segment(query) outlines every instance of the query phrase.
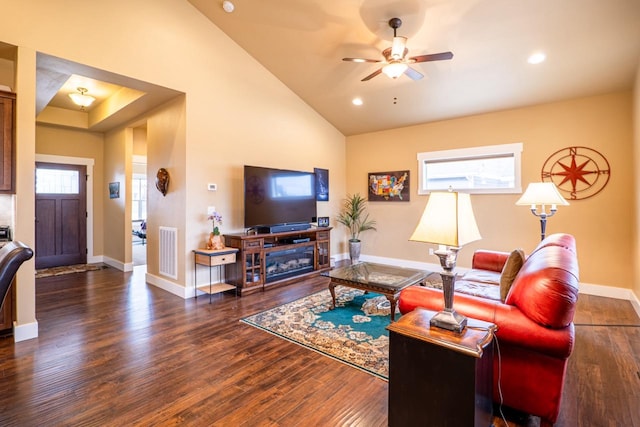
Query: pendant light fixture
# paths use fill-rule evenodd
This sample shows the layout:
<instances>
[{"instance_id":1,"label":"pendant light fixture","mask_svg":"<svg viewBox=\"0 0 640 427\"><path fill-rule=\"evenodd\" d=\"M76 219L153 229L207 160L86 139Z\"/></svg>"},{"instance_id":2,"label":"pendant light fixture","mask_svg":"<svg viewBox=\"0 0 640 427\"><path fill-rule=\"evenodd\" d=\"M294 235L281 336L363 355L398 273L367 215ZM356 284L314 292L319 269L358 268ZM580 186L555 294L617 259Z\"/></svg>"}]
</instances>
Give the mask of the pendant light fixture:
<instances>
[{"instance_id":1,"label":"pendant light fixture","mask_svg":"<svg viewBox=\"0 0 640 427\"><path fill-rule=\"evenodd\" d=\"M70 93L69 96L74 103L83 108L88 107L95 101L94 97L86 94L88 91L88 89L82 87L78 87L77 89L79 93Z\"/></svg>"}]
</instances>

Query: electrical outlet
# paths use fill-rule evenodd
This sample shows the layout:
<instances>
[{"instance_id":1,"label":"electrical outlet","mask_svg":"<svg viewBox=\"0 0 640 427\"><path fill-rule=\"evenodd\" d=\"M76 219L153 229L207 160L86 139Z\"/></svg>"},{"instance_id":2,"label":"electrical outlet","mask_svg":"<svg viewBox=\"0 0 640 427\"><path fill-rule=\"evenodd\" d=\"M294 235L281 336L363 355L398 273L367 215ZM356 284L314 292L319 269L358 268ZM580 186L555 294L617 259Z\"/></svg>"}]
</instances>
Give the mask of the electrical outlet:
<instances>
[{"instance_id":1,"label":"electrical outlet","mask_svg":"<svg viewBox=\"0 0 640 427\"><path fill-rule=\"evenodd\" d=\"M429 255L434 255L434 250L433 248L429 248Z\"/></svg>"},{"instance_id":2,"label":"electrical outlet","mask_svg":"<svg viewBox=\"0 0 640 427\"><path fill-rule=\"evenodd\" d=\"M209 183L208 186L208 190L211 191L217 191L217 184L213 183Z\"/></svg>"},{"instance_id":3,"label":"electrical outlet","mask_svg":"<svg viewBox=\"0 0 640 427\"><path fill-rule=\"evenodd\" d=\"M207 215L213 215L216 211L214 206L209 206L207 209Z\"/></svg>"}]
</instances>

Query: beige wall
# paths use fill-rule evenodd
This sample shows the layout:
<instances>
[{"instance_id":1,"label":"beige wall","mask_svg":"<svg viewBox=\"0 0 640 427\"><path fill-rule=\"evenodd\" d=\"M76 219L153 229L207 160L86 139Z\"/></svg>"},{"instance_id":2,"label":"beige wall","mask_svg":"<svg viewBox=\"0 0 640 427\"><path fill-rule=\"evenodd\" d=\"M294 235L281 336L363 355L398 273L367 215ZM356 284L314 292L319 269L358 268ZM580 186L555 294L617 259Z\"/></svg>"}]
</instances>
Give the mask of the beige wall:
<instances>
[{"instance_id":1,"label":"beige wall","mask_svg":"<svg viewBox=\"0 0 640 427\"><path fill-rule=\"evenodd\" d=\"M107 189L104 179L103 151L104 147L104 134L63 128L39 124L36 128L36 153L41 154L92 159L94 160L93 173L93 254L102 256L103 250L104 222L103 218L104 196Z\"/></svg>"},{"instance_id":2,"label":"beige wall","mask_svg":"<svg viewBox=\"0 0 640 427\"><path fill-rule=\"evenodd\" d=\"M640 255L640 196L638 192L640 189L640 170L635 166L634 185L631 192L634 197L634 218L633 225L634 247L633 258L634 274L632 282L632 287L637 301L640 301L640 262L637 261ZM633 160L633 165L640 165L640 62L636 74L633 96L633 121L634 125ZM636 306L636 310L640 312L640 306Z\"/></svg>"},{"instance_id":3,"label":"beige wall","mask_svg":"<svg viewBox=\"0 0 640 427\"><path fill-rule=\"evenodd\" d=\"M411 173L411 201L407 203L370 202L371 213L378 222L378 232L363 234L363 254L437 263L437 258L426 255L430 245L407 241L416 224L427 201L427 196L417 196L417 152L519 142L523 143L523 189L529 182L540 181L540 170L546 158L559 149L570 146L585 146L601 152L609 161L612 170L610 182L603 191L592 198L574 201L567 207L560 207L558 213L548 221L547 233L566 232L575 235L577 240L582 283L630 288L634 278L631 266L636 263L632 255L633 239L634 198L630 187L633 181L631 91L622 92L481 115L362 135L347 138L348 191L367 194L367 172L410 169ZM461 251L459 266L469 267L472 253L477 248L508 250L521 247L526 251L532 250L539 241L539 222L526 207L514 206L519 194L504 195L472 195L472 202L483 239L467 246Z\"/></svg>"},{"instance_id":4,"label":"beige wall","mask_svg":"<svg viewBox=\"0 0 640 427\"><path fill-rule=\"evenodd\" d=\"M103 248L103 252L107 262L118 262L125 263L131 261L131 200L128 196L128 186L131 181L131 164L133 141L133 130L129 127L108 132L105 136L104 151L104 185L108 187L109 183L119 183L119 198L111 198L108 189L102 193L104 204L104 221L103 226L105 238Z\"/></svg>"},{"instance_id":5,"label":"beige wall","mask_svg":"<svg viewBox=\"0 0 640 427\"><path fill-rule=\"evenodd\" d=\"M172 186L166 198L159 199L153 187L149 192L157 198L149 203L157 207L155 220L149 218L150 225L174 225L179 228L181 269L176 286L192 285L191 249L203 244L208 225L205 219L206 207L212 205L220 209L224 217L223 232L242 230L242 165L250 164L311 170L316 166L330 170L331 189L330 201L319 204L319 214L332 216L345 192L345 138L187 2L171 0L111 0L107 2L83 2L81 6L74 0L16 2L9 0L0 0L0 9L10 18L0 28L0 41L18 46L18 67L16 75L18 98L17 139L23 163L19 163L17 218L33 218L33 167L35 148L35 53L40 52L169 88L185 93L184 108L178 117L173 110L159 113L147 122L157 121L156 129L148 128L148 152L149 176L153 178L158 167L171 167ZM106 256L127 259L126 250L120 251L116 240L126 241L123 233L130 233L126 198L113 201L103 192L105 227L104 252ZM121 181L121 194L126 194L127 157L131 152L125 130L119 129L105 137L104 182ZM33 268L31 264L21 275L25 282L23 291L18 294L19 324L35 321L35 306ZM15 224L27 243L33 245L33 220ZM152 245L149 245L149 274L157 274ZM217 182L219 190L213 194L206 190L207 182Z\"/></svg>"}]
</instances>

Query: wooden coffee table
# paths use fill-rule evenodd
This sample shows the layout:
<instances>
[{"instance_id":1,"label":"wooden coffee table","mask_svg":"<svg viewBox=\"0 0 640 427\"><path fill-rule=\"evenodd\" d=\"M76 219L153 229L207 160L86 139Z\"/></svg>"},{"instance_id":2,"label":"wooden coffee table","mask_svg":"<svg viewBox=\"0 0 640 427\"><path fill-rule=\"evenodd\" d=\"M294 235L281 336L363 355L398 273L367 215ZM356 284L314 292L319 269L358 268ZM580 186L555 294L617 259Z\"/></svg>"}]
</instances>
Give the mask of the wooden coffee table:
<instances>
[{"instance_id":1,"label":"wooden coffee table","mask_svg":"<svg viewBox=\"0 0 640 427\"><path fill-rule=\"evenodd\" d=\"M431 272L387 265L365 262L338 268L322 273L322 275L330 278L329 288L332 298L332 308L336 307L335 287L339 285L382 294L387 298L390 303L391 313L390 312L391 321L395 321L395 313L398 297L401 291L409 286L423 283L425 279Z\"/></svg>"}]
</instances>

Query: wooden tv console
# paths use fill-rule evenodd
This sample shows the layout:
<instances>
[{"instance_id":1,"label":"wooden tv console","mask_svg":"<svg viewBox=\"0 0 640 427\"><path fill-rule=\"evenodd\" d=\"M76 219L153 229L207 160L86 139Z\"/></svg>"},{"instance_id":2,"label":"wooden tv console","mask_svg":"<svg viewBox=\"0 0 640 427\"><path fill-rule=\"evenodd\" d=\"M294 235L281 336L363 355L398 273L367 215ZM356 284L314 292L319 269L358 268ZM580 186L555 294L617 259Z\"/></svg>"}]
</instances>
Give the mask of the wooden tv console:
<instances>
[{"instance_id":1,"label":"wooden tv console","mask_svg":"<svg viewBox=\"0 0 640 427\"><path fill-rule=\"evenodd\" d=\"M322 272L330 269L330 233L331 227L313 227L306 230L264 234L253 234L237 233L224 235L225 245L239 250L236 262L225 266L225 279L227 283L236 286L239 295L248 294L273 287L289 284L303 277L316 276Z\"/></svg>"}]
</instances>

